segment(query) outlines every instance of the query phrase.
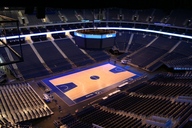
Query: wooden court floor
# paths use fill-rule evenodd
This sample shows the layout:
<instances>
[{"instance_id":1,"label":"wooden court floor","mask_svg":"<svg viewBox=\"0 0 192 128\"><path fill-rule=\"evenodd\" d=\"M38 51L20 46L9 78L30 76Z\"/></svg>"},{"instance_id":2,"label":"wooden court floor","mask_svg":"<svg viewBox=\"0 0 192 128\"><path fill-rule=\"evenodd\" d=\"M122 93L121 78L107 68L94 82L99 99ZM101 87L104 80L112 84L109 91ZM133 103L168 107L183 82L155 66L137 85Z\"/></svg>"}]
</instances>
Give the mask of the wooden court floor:
<instances>
[{"instance_id":1,"label":"wooden court floor","mask_svg":"<svg viewBox=\"0 0 192 128\"><path fill-rule=\"evenodd\" d=\"M108 63L106 64L100 65L95 67L76 72L71 74L60 76L56 78L52 79L49 80L50 83L56 87L63 84L71 83L71 82L75 84L77 86L63 93L72 100L74 100L87 95L94 92L105 88L118 83L122 81L137 75L129 71L125 70L118 72L112 72L109 70L116 70L116 67L118 67L112 64ZM96 77L96 79L91 79L92 76Z\"/></svg>"}]
</instances>

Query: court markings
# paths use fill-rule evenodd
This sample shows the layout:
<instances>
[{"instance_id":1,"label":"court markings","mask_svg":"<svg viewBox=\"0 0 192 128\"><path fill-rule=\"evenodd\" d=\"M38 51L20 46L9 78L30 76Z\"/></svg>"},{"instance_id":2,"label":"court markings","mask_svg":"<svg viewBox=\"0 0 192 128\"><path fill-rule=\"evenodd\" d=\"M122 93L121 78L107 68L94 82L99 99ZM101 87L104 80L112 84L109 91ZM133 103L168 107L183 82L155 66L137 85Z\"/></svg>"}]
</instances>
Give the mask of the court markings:
<instances>
[{"instance_id":1,"label":"court markings","mask_svg":"<svg viewBox=\"0 0 192 128\"><path fill-rule=\"evenodd\" d=\"M101 76L98 74L97 73L100 69L101 72L103 71L105 73L106 71L107 70L101 65L100 65L101 67L98 71L97 69L96 73L95 75L93 71L93 74L87 72L86 73L86 69L79 72L83 71L85 71L85 72L84 72L87 78L86 77L85 81L89 79L90 82L90 79L96 82L97 84L95 85L99 86L100 89L92 92L93 91L87 92L86 86L93 86L88 84L86 85L84 81L84 85L81 81L77 81L79 82L74 84L77 86L72 86L66 85L69 83L65 83L60 85L54 85L54 84L50 82L50 80L54 80L56 77L56 79L67 75L65 74L62 75L62 74L58 77L54 76L54 78L49 78L47 79L48 83L44 82L45 83L49 86L50 84L54 86L57 90L55 90L56 94L66 103L70 106L87 100L103 93L107 90L109 90L118 86L118 84L117 86L118 81L113 84L102 88L102 85L99 83L103 81L98 80L101 78L99 77L105 78L105 74L103 74ZM128 80L134 79L131 77L134 77L138 75L121 67L119 67L115 65L111 64L111 65L115 66L112 69L108 70L107 71L112 72L115 74L117 74L126 71L135 75L127 76L126 75L126 79ZM69 91L77 87L77 89L80 84L81 90L78 91L82 91L85 95L83 95L77 98L74 98L73 100L66 94L64 94L64 93ZM74 73L78 73L79 71L80 70L77 70L77 72L70 73L73 75ZM62 95L56 93L60 92L63 93ZM93 68L100 67L98 66L94 67L91 68ZM77 91L77 93L75 95L79 93ZM91 69L90 67L89 69ZM69 73L68 75L70 75ZM73 83L72 81L71 83ZM111 70L113 71L110 71Z\"/></svg>"}]
</instances>

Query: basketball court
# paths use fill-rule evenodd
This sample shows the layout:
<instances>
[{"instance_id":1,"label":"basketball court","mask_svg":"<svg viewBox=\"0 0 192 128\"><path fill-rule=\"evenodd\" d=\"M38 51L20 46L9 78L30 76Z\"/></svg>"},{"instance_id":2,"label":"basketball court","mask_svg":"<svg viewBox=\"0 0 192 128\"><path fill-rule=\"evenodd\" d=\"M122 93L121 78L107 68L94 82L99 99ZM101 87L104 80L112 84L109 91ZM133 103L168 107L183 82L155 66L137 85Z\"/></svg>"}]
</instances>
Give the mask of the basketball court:
<instances>
[{"instance_id":1,"label":"basketball court","mask_svg":"<svg viewBox=\"0 0 192 128\"><path fill-rule=\"evenodd\" d=\"M118 86L123 82L125 81L132 80L137 77L139 77L139 75L121 67L110 63L105 63L95 66L91 66L87 68L81 69L76 69L75 71L62 74L49 78L42 80L42 82L48 86L53 91L66 103L70 106L78 103L98 95L117 87Z\"/></svg>"}]
</instances>

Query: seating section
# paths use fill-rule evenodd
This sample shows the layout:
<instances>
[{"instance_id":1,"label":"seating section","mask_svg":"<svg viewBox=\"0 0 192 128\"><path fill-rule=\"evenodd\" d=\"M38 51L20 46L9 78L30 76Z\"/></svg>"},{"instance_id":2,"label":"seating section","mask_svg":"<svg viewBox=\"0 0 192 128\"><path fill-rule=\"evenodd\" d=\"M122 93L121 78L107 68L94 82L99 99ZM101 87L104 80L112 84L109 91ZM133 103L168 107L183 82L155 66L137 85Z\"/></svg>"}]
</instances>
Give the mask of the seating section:
<instances>
[{"instance_id":1,"label":"seating section","mask_svg":"<svg viewBox=\"0 0 192 128\"><path fill-rule=\"evenodd\" d=\"M120 60L127 56L129 56L131 54L144 47L148 44L154 39L155 39L155 36L152 36L140 34L134 34L132 39L131 44L128 44L127 49L128 50L126 54L125 52L124 54L118 56L117 58Z\"/></svg>"},{"instance_id":2,"label":"seating section","mask_svg":"<svg viewBox=\"0 0 192 128\"><path fill-rule=\"evenodd\" d=\"M40 26L37 27L37 28L41 33L46 32L48 31L46 27Z\"/></svg>"},{"instance_id":3,"label":"seating section","mask_svg":"<svg viewBox=\"0 0 192 128\"><path fill-rule=\"evenodd\" d=\"M164 64L160 61L156 61L156 62L147 68L148 71L153 72L162 66Z\"/></svg>"},{"instance_id":4,"label":"seating section","mask_svg":"<svg viewBox=\"0 0 192 128\"><path fill-rule=\"evenodd\" d=\"M153 21L153 23L158 23L162 21L167 15L166 12L162 11L164 10L159 9L155 9L153 13L153 18L154 16ZM163 22L164 24L164 21Z\"/></svg>"},{"instance_id":5,"label":"seating section","mask_svg":"<svg viewBox=\"0 0 192 128\"><path fill-rule=\"evenodd\" d=\"M154 38L155 40L155 36L151 36L139 34L134 34L131 44L129 45L128 52L131 53L135 52L136 51L150 43Z\"/></svg>"},{"instance_id":6,"label":"seating section","mask_svg":"<svg viewBox=\"0 0 192 128\"><path fill-rule=\"evenodd\" d=\"M72 67L70 63L62 56L56 48L51 41L47 41L45 42L39 43L35 43L33 44L37 50L40 55L43 59L47 65L52 71L53 72L59 72L71 69Z\"/></svg>"},{"instance_id":7,"label":"seating section","mask_svg":"<svg viewBox=\"0 0 192 128\"><path fill-rule=\"evenodd\" d=\"M156 80L144 83L141 84L143 85L139 88L129 90L131 91L129 92L133 92L145 95L156 95L170 97L176 97L182 95L191 95L192 93L192 91L189 84L185 83L181 83L183 82L187 82L186 81L190 83L192 82L191 80L174 80L174 78L169 77L167 78L161 78L161 80ZM165 79L171 79L173 80L169 82Z\"/></svg>"},{"instance_id":8,"label":"seating section","mask_svg":"<svg viewBox=\"0 0 192 128\"><path fill-rule=\"evenodd\" d=\"M161 60L163 64L167 65L166 66L175 70L191 70L191 55L192 47L192 43L190 42L187 43L187 42L182 41L175 49Z\"/></svg>"},{"instance_id":9,"label":"seating section","mask_svg":"<svg viewBox=\"0 0 192 128\"><path fill-rule=\"evenodd\" d=\"M192 58L184 58L180 59L176 59L168 61L164 63L166 66L175 70L192 70Z\"/></svg>"},{"instance_id":10,"label":"seating section","mask_svg":"<svg viewBox=\"0 0 192 128\"><path fill-rule=\"evenodd\" d=\"M59 31L63 29L62 28L60 25L54 25L52 26L46 26L46 29L51 32L55 31Z\"/></svg>"},{"instance_id":11,"label":"seating section","mask_svg":"<svg viewBox=\"0 0 192 128\"><path fill-rule=\"evenodd\" d=\"M47 16L49 20L51 23L61 23L62 22L60 18L59 19L59 14L57 12L53 12L53 13L46 14L46 18Z\"/></svg>"},{"instance_id":12,"label":"seating section","mask_svg":"<svg viewBox=\"0 0 192 128\"><path fill-rule=\"evenodd\" d=\"M80 120L77 120L76 117L70 114L66 114L68 115L62 117L59 119L54 121L55 128L56 127L60 127L64 126L70 128L82 128L80 127L87 128L93 128L92 124L90 123L86 123Z\"/></svg>"},{"instance_id":13,"label":"seating section","mask_svg":"<svg viewBox=\"0 0 192 128\"><path fill-rule=\"evenodd\" d=\"M14 18L12 19L18 20L18 11L14 10L9 11L11 10L1 10L0 13L0 15L5 16L9 18ZM8 22L2 26L9 27L17 25L16 24L16 22L12 23L14 22ZM0 20L3 21L5 20Z\"/></svg>"},{"instance_id":14,"label":"seating section","mask_svg":"<svg viewBox=\"0 0 192 128\"><path fill-rule=\"evenodd\" d=\"M129 32L125 31L117 31L116 38L116 45L120 52L121 51L125 51L126 48L129 42L129 41L131 34Z\"/></svg>"},{"instance_id":15,"label":"seating section","mask_svg":"<svg viewBox=\"0 0 192 128\"><path fill-rule=\"evenodd\" d=\"M134 10L123 8L124 9L120 9L122 10L122 14L124 14L124 21L133 21L132 18L135 13L136 15L136 10Z\"/></svg>"},{"instance_id":16,"label":"seating section","mask_svg":"<svg viewBox=\"0 0 192 128\"><path fill-rule=\"evenodd\" d=\"M106 60L110 59L110 55L109 55L103 51L101 50L84 50L93 58L95 58L93 59L97 61L96 62L106 61Z\"/></svg>"},{"instance_id":17,"label":"seating section","mask_svg":"<svg viewBox=\"0 0 192 128\"><path fill-rule=\"evenodd\" d=\"M173 52L175 52L183 55L187 57L191 56L192 47L192 43L190 42L186 42L182 41L179 45L177 48L176 46L176 50L175 48Z\"/></svg>"},{"instance_id":18,"label":"seating section","mask_svg":"<svg viewBox=\"0 0 192 128\"><path fill-rule=\"evenodd\" d=\"M24 54L23 55L24 61L16 64L20 72L23 76L26 79L39 77L48 75L49 73L40 61L37 56L34 52L29 44L24 44L26 45L22 45L22 49L23 53L26 53ZM13 46L13 49L17 51L19 54L20 52L20 47L18 46ZM10 54L13 56L14 60L18 60L18 58L12 53Z\"/></svg>"},{"instance_id":19,"label":"seating section","mask_svg":"<svg viewBox=\"0 0 192 128\"><path fill-rule=\"evenodd\" d=\"M1 70L0 71L0 83L6 82L7 76L5 72Z\"/></svg>"},{"instance_id":20,"label":"seating section","mask_svg":"<svg viewBox=\"0 0 192 128\"><path fill-rule=\"evenodd\" d=\"M1 11L0 14L1 15L3 15L8 17L13 18L17 20L18 20L18 11L14 10L8 11L10 10L3 10L5 11Z\"/></svg>"},{"instance_id":21,"label":"seating section","mask_svg":"<svg viewBox=\"0 0 192 128\"><path fill-rule=\"evenodd\" d=\"M60 48L64 53L71 61L75 63L76 66L84 66L84 65L93 63L93 61L87 56L68 38L64 39L58 40L55 40L55 42Z\"/></svg>"},{"instance_id":22,"label":"seating section","mask_svg":"<svg viewBox=\"0 0 192 128\"><path fill-rule=\"evenodd\" d=\"M25 35L26 34L30 34L30 32L31 34L30 29L26 28L20 28L20 30L21 34Z\"/></svg>"},{"instance_id":23,"label":"seating section","mask_svg":"<svg viewBox=\"0 0 192 128\"><path fill-rule=\"evenodd\" d=\"M138 10L137 13L139 17L138 20L140 22L151 22L149 19L150 15L152 17L153 11L155 10L151 9L144 9L142 10ZM150 19L152 20L152 18Z\"/></svg>"},{"instance_id":24,"label":"seating section","mask_svg":"<svg viewBox=\"0 0 192 128\"><path fill-rule=\"evenodd\" d=\"M2 30L2 35L7 36L11 36L18 35L19 34L19 30L17 28L14 28L10 29L6 29Z\"/></svg>"},{"instance_id":25,"label":"seating section","mask_svg":"<svg viewBox=\"0 0 192 128\"><path fill-rule=\"evenodd\" d=\"M149 46L153 47L165 50L169 51L173 46L177 44L178 40L170 39L166 37L160 36L159 37L156 41L155 39L155 42L154 42Z\"/></svg>"},{"instance_id":26,"label":"seating section","mask_svg":"<svg viewBox=\"0 0 192 128\"><path fill-rule=\"evenodd\" d=\"M152 36L146 36L145 38L148 37L149 41L145 41L143 42L146 42L145 45L137 45L141 43L142 43L144 39L144 37L134 34L134 37L132 42L129 48L129 52L133 51L134 53L136 50L136 53L129 56L131 60L131 64L133 64L142 68L146 69L150 71L154 71L155 70L164 64L160 61L167 59L166 58L168 59L168 57L171 58L172 53L169 53L169 52L173 47L177 45L178 41L179 40L172 39L166 38L168 37L159 36L153 43L146 47L143 47L147 45L147 42L149 43L148 44L156 37ZM135 47L135 51L134 49ZM147 60L146 58L147 56ZM137 43L138 42L140 43Z\"/></svg>"},{"instance_id":27,"label":"seating section","mask_svg":"<svg viewBox=\"0 0 192 128\"><path fill-rule=\"evenodd\" d=\"M46 35L40 35L38 36L31 36L32 41L35 42L46 41L47 39Z\"/></svg>"},{"instance_id":28,"label":"seating section","mask_svg":"<svg viewBox=\"0 0 192 128\"><path fill-rule=\"evenodd\" d=\"M3 126L7 126L11 125L14 126L14 124L21 122L39 118L52 115L53 113L51 110L44 102L40 97L34 90L29 83L23 82L21 83L16 83L4 84L0 86L0 98L1 112L0 110L1 115L0 119L1 121L1 125Z\"/></svg>"},{"instance_id":29,"label":"seating section","mask_svg":"<svg viewBox=\"0 0 192 128\"><path fill-rule=\"evenodd\" d=\"M86 22L87 21L93 21L95 19L94 16L95 11L91 9L82 9L84 10L79 9L75 9L76 15L80 17L78 18L82 18L82 21Z\"/></svg>"},{"instance_id":30,"label":"seating section","mask_svg":"<svg viewBox=\"0 0 192 128\"><path fill-rule=\"evenodd\" d=\"M51 35L53 36L52 37L55 39L57 39L66 38L66 37L65 33L56 33Z\"/></svg>"},{"instance_id":31,"label":"seating section","mask_svg":"<svg viewBox=\"0 0 192 128\"><path fill-rule=\"evenodd\" d=\"M139 127L144 127L148 125L146 124L142 124L142 121L143 120L132 117L115 113L105 110L103 110L99 107L93 106L89 106L91 107L85 108L79 112L74 115L71 115L69 114L65 116L60 119L60 126L65 126L71 128L75 126L78 127L84 126L86 128L103 127L107 128L116 127ZM149 124L148 126L150 126Z\"/></svg>"},{"instance_id":32,"label":"seating section","mask_svg":"<svg viewBox=\"0 0 192 128\"><path fill-rule=\"evenodd\" d=\"M119 114L113 113L106 110L106 111L96 107L91 107L87 109L86 109L83 111L76 114L77 117L81 120L88 123L92 123L94 127L94 124L99 126L108 128L109 127L132 127L141 126L141 119L139 119L127 116L123 116Z\"/></svg>"},{"instance_id":33,"label":"seating section","mask_svg":"<svg viewBox=\"0 0 192 128\"><path fill-rule=\"evenodd\" d=\"M0 56L3 62L10 62L10 60L7 54L5 49L9 49L3 46L1 47L0 48L0 52L1 50L0 55Z\"/></svg>"},{"instance_id":34,"label":"seating section","mask_svg":"<svg viewBox=\"0 0 192 128\"><path fill-rule=\"evenodd\" d=\"M182 110L186 109L190 110L192 109L192 105L191 107L190 103L183 103L173 102L173 104L170 100L166 100L162 98L157 98L143 95L129 94L123 94L125 95L121 98L114 99L109 101L108 103L108 99L104 101L101 103L100 104L109 107L107 108L112 108L116 110L122 110L126 112L134 113L138 115L142 115L148 117L155 115L166 117L172 118L176 120L179 117L183 118L182 117L183 114L187 112ZM176 110L173 110L174 109Z\"/></svg>"},{"instance_id":35,"label":"seating section","mask_svg":"<svg viewBox=\"0 0 192 128\"><path fill-rule=\"evenodd\" d=\"M140 84L139 85L127 90L129 92L133 92L138 94L147 95L154 95L168 97L172 98L176 98L182 96L191 96L192 92L191 88L190 86L192 82L191 78L192 74L191 71L188 71L184 73L180 73L170 74L171 73L165 74L159 74L154 77L146 82L144 82Z\"/></svg>"},{"instance_id":36,"label":"seating section","mask_svg":"<svg viewBox=\"0 0 192 128\"><path fill-rule=\"evenodd\" d=\"M78 20L76 16L75 15L75 11L70 9L63 9L59 10L59 11L62 17L63 16L67 18L67 20L66 18L67 22L78 22Z\"/></svg>"},{"instance_id":37,"label":"seating section","mask_svg":"<svg viewBox=\"0 0 192 128\"><path fill-rule=\"evenodd\" d=\"M40 33L40 29L37 27L29 27L29 30L33 33Z\"/></svg>"},{"instance_id":38,"label":"seating section","mask_svg":"<svg viewBox=\"0 0 192 128\"><path fill-rule=\"evenodd\" d=\"M26 16L28 21L29 21L28 25L34 25L43 24L42 20L37 18L35 14L24 14L25 18Z\"/></svg>"},{"instance_id":39,"label":"seating section","mask_svg":"<svg viewBox=\"0 0 192 128\"><path fill-rule=\"evenodd\" d=\"M158 48L152 47L148 46L150 47L146 47L135 54L130 56L131 59L131 63L138 66L142 68L147 66L149 64L157 59L161 56L165 54L167 52L166 50L162 50Z\"/></svg>"},{"instance_id":40,"label":"seating section","mask_svg":"<svg viewBox=\"0 0 192 128\"><path fill-rule=\"evenodd\" d=\"M180 54L182 53L177 53L173 51L174 52L172 52L167 55L160 61L165 62L172 60L184 58L187 56Z\"/></svg>"},{"instance_id":41,"label":"seating section","mask_svg":"<svg viewBox=\"0 0 192 128\"><path fill-rule=\"evenodd\" d=\"M185 26L186 24L186 20L191 18L189 17L188 13L189 14L192 12L190 10L186 10L176 9L174 10L173 10L169 17L171 18L168 20L169 25L170 24L172 24L176 26Z\"/></svg>"}]
</instances>

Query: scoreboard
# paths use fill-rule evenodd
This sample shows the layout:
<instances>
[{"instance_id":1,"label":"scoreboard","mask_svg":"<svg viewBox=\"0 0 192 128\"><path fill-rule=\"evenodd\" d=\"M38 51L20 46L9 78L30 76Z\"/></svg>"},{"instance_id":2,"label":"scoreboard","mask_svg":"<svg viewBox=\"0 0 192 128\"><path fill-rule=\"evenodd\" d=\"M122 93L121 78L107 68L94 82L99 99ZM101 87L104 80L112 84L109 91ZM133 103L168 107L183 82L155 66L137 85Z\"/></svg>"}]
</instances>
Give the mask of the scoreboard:
<instances>
[{"instance_id":1,"label":"scoreboard","mask_svg":"<svg viewBox=\"0 0 192 128\"><path fill-rule=\"evenodd\" d=\"M115 43L116 33L115 31L111 30L94 29L87 29L89 30L85 29L87 30L79 30L74 32L75 37L75 41L78 46L78 47L88 49L100 49L109 48L113 47Z\"/></svg>"}]
</instances>

